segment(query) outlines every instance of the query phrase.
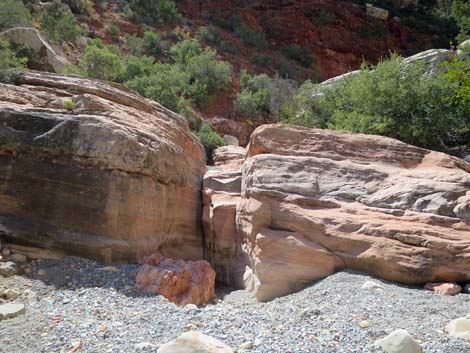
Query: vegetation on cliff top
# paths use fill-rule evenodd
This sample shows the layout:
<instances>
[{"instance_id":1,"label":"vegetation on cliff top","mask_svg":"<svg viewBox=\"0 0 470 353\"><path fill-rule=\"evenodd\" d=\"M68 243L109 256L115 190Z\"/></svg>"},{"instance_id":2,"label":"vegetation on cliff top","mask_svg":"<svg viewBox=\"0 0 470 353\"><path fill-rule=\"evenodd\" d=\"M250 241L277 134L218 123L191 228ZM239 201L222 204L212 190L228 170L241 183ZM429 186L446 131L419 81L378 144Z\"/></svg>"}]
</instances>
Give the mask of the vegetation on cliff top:
<instances>
[{"instance_id":1,"label":"vegetation on cliff top","mask_svg":"<svg viewBox=\"0 0 470 353\"><path fill-rule=\"evenodd\" d=\"M233 97L233 113L254 126L267 122L281 121L313 127L323 127L386 135L420 146L456 153L468 150L470 92L468 79L469 61L463 56L449 64L442 74L435 77L423 76L422 68L418 65L404 69L400 58L396 55L373 66L364 64L360 75L345 81L316 103L310 96L315 89L315 70L316 58L310 49L294 44L275 47L271 43L267 34L238 15L222 16L216 13L206 12L203 18L211 24L192 28L192 21L184 18L172 0L123 0L112 2L85 0L69 0L37 6L28 1L6 0L0 4L0 29L21 25L36 25L54 44L71 43L81 36L93 37L79 55L73 73L122 83L186 117L209 151L222 143L203 121L201 111L214 104L222 95ZM470 4L463 0L447 1L422 0L417 6L401 9L381 0L372 3L387 8L409 26L439 32L454 43L470 38ZM1 42L0 67L9 69L1 81L11 81L15 73L25 65L24 54L5 42ZM357 30L377 41L391 34L379 20L374 27L362 27ZM93 21L83 22L83 16L109 16L102 32L98 35L91 27ZM336 22L337 16L322 9L311 14L320 25ZM243 51L250 53L250 60L239 60L233 65L224 58L234 56L243 56ZM136 29L119 23L123 18L146 26ZM97 15L102 9L111 9L117 13ZM253 65L275 74L269 75L253 69ZM363 5L364 1L355 0L351 1Z\"/></svg>"}]
</instances>

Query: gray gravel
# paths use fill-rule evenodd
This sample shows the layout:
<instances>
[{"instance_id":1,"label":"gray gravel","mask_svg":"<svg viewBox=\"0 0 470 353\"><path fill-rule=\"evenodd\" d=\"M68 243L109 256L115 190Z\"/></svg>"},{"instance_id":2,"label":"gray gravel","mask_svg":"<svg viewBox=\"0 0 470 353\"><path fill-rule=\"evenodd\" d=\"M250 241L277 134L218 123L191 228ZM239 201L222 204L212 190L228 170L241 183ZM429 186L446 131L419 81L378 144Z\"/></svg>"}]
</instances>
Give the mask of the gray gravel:
<instances>
[{"instance_id":1,"label":"gray gravel","mask_svg":"<svg viewBox=\"0 0 470 353\"><path fill-rule=\"evenodd\" d=\"M192 329L218 338L240 352L264 353L337 352L377 353L381 351L373 347L373 342L398 328L406 329L417 339L422 341L423 353L470 353L470 342L448 338L442 329L450 320L470 314L470 295L463 294L452 297L441 296L420 289L404 287L373 279L384 286L384 291L363 291L360 286L371 276L350 272L341 272L314 284L302 291L267 303L258 303L245 291L231 291L219 289L216 303L197 309L179 308L162 297L143 294L134 289L132 273L137 266L129 265L120 267L120 272L104 272L97 269L103 266L92 261L74 258L58 261L31 262L32 273L0 279L0 287L7 287L24 293L14 301L26 304L26 314L10 320L0 321L0 352L12 353L69 352L75 347L77 352L156 352L159 346ZM373 326L364 329L359 327L359 323L366 320Z\"/></svg>"}]
</instances>

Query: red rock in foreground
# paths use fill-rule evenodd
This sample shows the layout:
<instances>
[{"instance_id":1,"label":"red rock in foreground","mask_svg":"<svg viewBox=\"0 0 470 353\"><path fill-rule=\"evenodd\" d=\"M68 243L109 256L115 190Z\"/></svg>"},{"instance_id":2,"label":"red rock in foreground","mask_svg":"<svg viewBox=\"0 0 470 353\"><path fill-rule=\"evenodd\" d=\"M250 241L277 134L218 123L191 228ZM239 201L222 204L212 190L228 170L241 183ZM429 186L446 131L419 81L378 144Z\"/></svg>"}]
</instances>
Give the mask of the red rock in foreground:
<instances>
[{"instance_id":1,"label":"red rock in foreground","mask_svg":"<svg viewBox=\"0 0 470 353\"><path fill-rule=\"evenodd\" d=\"M146 259L146 262L137 270L136 277L136 285L138 289L152 293L162 295L174 303L181 306L189 304L196 304L194 305L206 304L214 298L215 273L208 262L204 261L191 261L175 260L163 257L157 254L154 254Z\"/></svg>"},{"instance_id":2,"label":"red rock in foreground","mask_svg":"<svg viewBox=\"0 0 470 353\"><path fill-rule=\"evenodd\" d=\"M427 283L424 288L427 290L432 291L435 293L439 294L452 296L453 295L459 294L462 290L462 288L458 285L454 283Z\"/></svg>"}]
</instances>

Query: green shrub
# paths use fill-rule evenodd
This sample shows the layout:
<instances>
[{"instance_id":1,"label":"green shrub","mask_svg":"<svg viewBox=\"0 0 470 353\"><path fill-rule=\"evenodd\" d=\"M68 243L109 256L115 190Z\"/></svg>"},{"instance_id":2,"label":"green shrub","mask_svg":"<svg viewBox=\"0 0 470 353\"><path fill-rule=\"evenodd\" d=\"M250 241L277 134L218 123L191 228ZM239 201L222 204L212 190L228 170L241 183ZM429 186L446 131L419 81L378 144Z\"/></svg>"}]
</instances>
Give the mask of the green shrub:
<instances>
[{"instance_id":1,"label":"green shrub","mask_svg":"<svg viewBox=\"0 0 470 353\"><path fill-rule=\"evenodd\" d=\"M451 12L459 28L459 33L457 37L457 42L462 42L470 38L470 2L463 0L453 0L451 7Z\"/></svg>"},{"instance_id":2,"label":"green shrub","mask_svg":"<svg viewBox=\"0 0 470 353\"><path fill-rule=\"evenodd\" d=\"M245 44L259 49L263 49L267 48L268 44L266 40L265 36L263 32L259 32L252 28L248 26L242 26L235 30L235 35Z\"/></svg>"},{"instance_id":3,"label":"green shrub","mask_svg":"<svg viewBox=\"0 0 470 353\"><path fill-rule=\"evenodd\" d=\"M270 66L273 62L273 60L272 56L264 54L256 53L251 59L251 63L255 65L263 66L264 67Z\"/></svg>"},{"instance_id":4,"label":"green shrub","mask_svg":"<svg viewBox=\"0 0 470 353\"><path fill-rule=\"evenodd\" d=\"M93 0L61 0L65 3L69 5L72 11L73 12L82 15L86 15L91 16L94 12L94 5Z\"/></svg>"},{"instance_id":5,"label":"green shrub","mask_svg":"<svg viewBox=\"0 0 470 353\"><path fill-rule=\"evenodd\" d=\"M11 48L9 42L4 40L0 40L0 83L14 83L19 74L24 70L27 60L26 58L18 58L15 53Z\"/></svg>"},{"instance_id":6,"label":"green shrub","mask_svg":"<svg viewBox=\"0 0 470 353\"><path fill-rule=\"evenodd\" d=\"M293 103L285 113L281 117L281 121L287 124L297 125L315 128L327 128L327 122L321 115L317 106L312 98L312 93L316 88L316 84L309 80L307 80L300 87L293 98Z\"/></svg>"},{"instance_id":7,"label":"green shrub","mask_svg":"<svg viewBox=\"0 0 470 353\"><path fill-rule=\"evenodd\" d=\"M150 31L146 31L143 38L144 42L144 46L145 52L149 55L158 56L163 54L167 48L167 44L162 38L160 35L154 32Z\"/></svg>"},{"instance_id":8,"label":"green shrub","mask_svg":"<svg viewBox=\"0 0 470 353\"><path fill-rule=\"evenodd\" d=\"M167 64L157 63L152 66L151 71L126 82L125 85L135 90L142 95L158 102L167 108L174 111L178 111L178 99L187 95L190 88L188 74L175 65Z\"/></svg>"},{"instance_id":9,"label":"green shrub","mask_svg":"<svg viewBox=\"0 0 470 353\"><path fill-rule=\"evenodd\" d=\"M220 50L229 53L233 55L237 55L241 53L241 48L233 44L232 42L223 40L221 42L220 40L219 46Z\"/></svg>"},{"instance_id":10,"label":"green shrub","mask_svg":"<svg viewBox=\"0 0 470 353\"><path fill-rule=\"evenodd\" d=\"M370 23L368 23L365 25L359 28L358 32L359 36L363 38L376 39L381 39L385 38L390 35L389 29L380 20L376 19L371 19Z\"/></svg>"},{"instance_id":11,"label":"green shrub","mask_svg":"<svg viewBox=\"0 0 470 353\"><path fill-rule=\"evenodd\" d=\"M177 63L182 65L186 65L190 59L201 54L203 50L199 43L195 40L185 40L172 46L170 50L170 55L173 60Z\"/></svg>"},{"instance_id":12,"label":"green shrub","mask_svg":"<svg viewBox=\"0 0 470 353\"><path fill-rule=\"evenodd\" d=\"M454 87L455 94L449 97L450 102L455 105L470 106L470 48L463 48L463 53L457 57L451 62L446 65L446 69L445 76L450 84Z\"/></svg>"},{"instance_id":13,"label":"green shrub","mask_svg":"<svg viewBox=\"0 0 470 353\"><path fill-rule=\"evenodd\" d=\"M290 110L293 103L293 99L296 89L295 84L291 81L282 79L278 77L273 79L264 74L254 76L250 76L246 71L242 70L240 77L240 81L242 88L242 92L238 93L234 102L234 108L236 113L254 120L262 122L268 117L277 121L280 119L283 111Z\"/></svg>"},{"instance_id":14,"label":"green shrub","mask_svg":"<svg viewBox=\"0 0 470 353\"><path fill-rule=\"evenodd\" d=\"M174 1L166 0L130 0L129 3L130 7L139 20L155 25L162 25L168 23L176 23L181 21L182 17L177 8Z\"/></svg>"},{"instance_id":15,"label":"green shrub","mask_svg":"<svg viewBox=\"0 0 470 353\"><path fill-rule=\"evenodd\" d=\"M391 59L381 62L375 67L363 66L360 75L350 77L342 83L327 91L325 97L319 101L319 107L322 117L327 121L330 128L349 131L384 135L396 138L414 145L427 148L449 151L450 146L455 144L455 135L460 135L463 127L470 123L468 111L465 107L455 107L449 102L448 97L452 97L455 93L453 88L444 76L427 77L423 75L424 65L413 65L405 66L402 59L395 55Z\"/></svg>"},{"instance_id":16,"label":"green shrub","mask_svg":"<svg viewBox=\"0 0 470 353\"><path fill-rule=\"evenodd\" d=\"M63 103L65 109L69 110L73 110L76 106L76 103L74 101L70 100L65 100Z\"/></svg>"},{"instance_id":17,"label":"green shrub","mask_svg":"<svg viewBox=\"0 0 470 353\"><path fill-rule=\"evenodd\" d=\"M115 40L119 39L121 33L119 27L114 23L110 24L106 27L106 32Z\"/></svg>"},{"instance_id":18,"label":"green shrub","mask_svg":"<svg viewBox=\"0 0 470 353\"><path fill-rule=\"evenodd\" d=\"M80 60L80 64L79 65L85 75L91 77L103 80L114 81L121 76L124 70L124 66L121 60L121 56L116 48L112 46L104 46L100 40L94 40L92 45L87 46Z\"/></svg>"},{"instance_id":19,"label":"green shrub","mask_svg":"<svg viewBox=\"0 0 470 353\"><path fill-rule=\"evenodd\" d=\"M189 59L186 69L192 82L200 88L195 92L193 92L194 98L199 105L203 104L207 100L224 88L231 82L232 66L228 62L217 60L216 55L214 51L207 50L202 53Z\"/></svg>"},{"instance_id":20,"label":"green shrub","mask_svg":"<svg viewBox=\"0 0 470 353\"><path fill-rule=\"evenodd\" d=\"M27 26L31 25L31 15L28 9L24 5L22 1L18 0L2 0L0 3L0 31L13 27L20 26Z\"/></svg>"},{"instance_id":21,"label":"green shrub","mask_svg":"<svg viewBox=\"0 0 470 353\"><path fill-rule=\"evenodd\" d=\"M209 125L203 124L200 130L196 134L197 138L198 137L205 149L208 162L210 165L212 162L212 155L214 150L219 147L225 145L223 138L218 135Z\"/></svg>"},{"instance_id":22,"label":"green shrub","mask_svg":"<svg viewBox=\"0 0 470 353\"><path fill-rule=\"evenodd\" d=\"M219 45L221 38L219 30L212 26L204 26L199 28L197 35L197 39L201 42L207 44L215 45Z\"/></svg>"},{"instance_id":23,"label":"green shrub","mask_svg":"<svg viewBox=\"0 0 470 353\"><path fill-rule=\"evenodd\" d=\"M281 47L281 52L287 57L295 61L306 68L311 67L314 62L314 58L311 52L308 48L301 47L297 45L293 45L289 46L285 46Z\"/></svg>"},{"instance_id":24,"label":"green shrub","mask_svg":"<svg viewBox=\"0 0 470 353\"><path fill-rule=\"evenodd\" d=\"M154 61L153 57L143 56L139 57L133 56L125 58L123 66L124 68L121 75L119 77L119 82L125 82L130 81L138 77L143 76L148 76L152 74L155 69L154 66Z\"/></svg>"},{"instance_id":25,"label":"green shrub","mask_svg":"<svg viewBox=\"0 0 470 353\"><path fill-rule=\"evenodd\" d=\"M72 41L81 33L80 28L76 23L74 16L69 9L65 10L58 4L54 4L48 8L48 9L41 17L40 21L42 30L46 32L48 39L59 44L65 41Z\"/></svg>"},{"instance_id":26,"label":"green shrub","mask_svg":"<svg viewBox=\"0 0 470 353\"><path fill-rule=\"evenodd\" d=\"M130 34L126 33L124 37L125 38L126 46L130 53L135 56L139 56L144 54L145 50L145 46L144 39Z\"/></svg>"}]
</instances>

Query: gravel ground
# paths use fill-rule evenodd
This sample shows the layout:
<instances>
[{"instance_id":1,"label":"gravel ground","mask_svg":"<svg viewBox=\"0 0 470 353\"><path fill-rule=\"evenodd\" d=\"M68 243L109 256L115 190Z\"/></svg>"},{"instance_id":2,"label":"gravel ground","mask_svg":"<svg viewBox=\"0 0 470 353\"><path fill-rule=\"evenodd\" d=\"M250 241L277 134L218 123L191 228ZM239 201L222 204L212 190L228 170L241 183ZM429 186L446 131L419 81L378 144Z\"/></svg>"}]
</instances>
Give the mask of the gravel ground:
<instances>
[{"instance_id":1,"label":"gravel ground","mask_svg":"<svg viewBox=\"0 0 470 353\"><path fill-rule=\"evenodd\" d=\"M65 352L114 352L118 353L145 352L156 352L159 346L192 329L218 338L239 352L266 353L335 352L380 353L373 345L374 341L399 328L405 329L422 342L423 353L470 353L470 342L448 338L442 329L450 320L470 314L470 295L461 294L454 297L441 296L419 289L400 286L374 279L386 288L382 291L360 289L362 284L372 277L352 272L341 272L313 284L301 292L265 303L258 303L245 291L231 291L219 288L216 303L197 309L179 308L162 297L143 294L134 289L132 274L137 266L129 265L119 267L120 272L105 272L98 269L103 266L93 261L75 258L69 258L59 261L31 262L32 273L26 275L0 279L0 287L7 287L24 293L14 301L26 304L26 314L10 320L0 321L0 352L12 353ZM373 326L363 329L358 326L364 319Z\"/></svg>"}]
</instances>

